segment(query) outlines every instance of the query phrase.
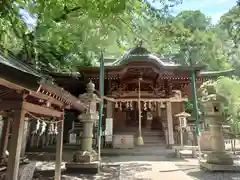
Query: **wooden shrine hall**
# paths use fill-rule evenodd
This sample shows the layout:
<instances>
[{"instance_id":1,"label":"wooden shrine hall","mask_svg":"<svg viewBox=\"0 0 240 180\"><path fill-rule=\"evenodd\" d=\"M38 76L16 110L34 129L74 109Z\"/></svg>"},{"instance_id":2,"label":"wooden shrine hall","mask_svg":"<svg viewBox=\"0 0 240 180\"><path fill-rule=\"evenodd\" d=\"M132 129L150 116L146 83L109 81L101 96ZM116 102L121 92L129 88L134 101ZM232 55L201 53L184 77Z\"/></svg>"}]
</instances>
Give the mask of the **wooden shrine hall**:
<instances>
[{"instance_id":1,"label":"wooden shrine hall","mask_svg":"<svg viewBox=\"0 0 240 180\"><path fill-rule=\"evenodd\" d=\"M4 179L11 180L15 180L19 179L19 164L21 164L21 154L24 154L28 135L32 133L25 129L25 123L30 122L36 122L31 124L36 124L36 134L39 132L44 133L50 125L55 127L51 130L56 133L56 156L55 179L60 180L61 174L62 152L63 138L64 111L68 109L74 109L79 112L84 111L86 107L74 96L57 85L53 83L51 77L45 76L37 72L28 66L18 61L10 56L6 58L0 54L0 93L1 139L0 155L1 157L1 170L7 167L5 177ZM8 148L10 154L6 153Z\"/></svg>"},{"instance_id":2,"label":"wooden shrine hall","mask_svg":"<svg viewBox=\"0 0 240 180\"><path fill-rule=\"evenodd\" d=\"M173 130L176 123L175 115L184 111L184 104L183 102L191 98L191 84L190 75L194 69L196 76L197 88L205 81L209 79L214 79L220 76L231 76L234 70L230 70L219 72L204 72L204 66L200 66L188 67L177 64L166 58L162 58L153 54L141 46L137 46L126 52L123 56L116 60L110 59L105 59L104 86L105 101L103 123L102 129L113 134L108 134L111 135L124 133L139 134L139 116L141 116L141 125L142 131L155 131L153 130L163 131L167 128L166 143L171 145L174 144ZM73 94L78 95L84 92L85 85L91 80L96 85L96 89L99 89L99 65L92 67L78 67L78 74L49 73L56 81L60 85ZM108 127L108 119L112 119L111 127Z\"/></svg>"}]
</instances>

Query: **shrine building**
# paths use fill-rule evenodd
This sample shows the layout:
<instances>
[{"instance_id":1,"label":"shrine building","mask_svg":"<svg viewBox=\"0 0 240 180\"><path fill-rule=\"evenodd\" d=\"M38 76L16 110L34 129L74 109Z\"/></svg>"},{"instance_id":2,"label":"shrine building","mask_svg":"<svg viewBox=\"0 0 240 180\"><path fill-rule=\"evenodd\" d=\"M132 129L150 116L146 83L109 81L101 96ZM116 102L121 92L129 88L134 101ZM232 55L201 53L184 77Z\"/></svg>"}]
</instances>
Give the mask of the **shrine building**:
<instances>
[{"instance_id":1,"label":"shrine building","mask_svg":"<svg viewBox=\"0 0 240 180\"><path fill-rule=\"evenodd\" d=\"M178 122L175 115L184 112L184 102L191 98L191 80L190 80L192 69L196 74L196 79L197 89L205 81L211 79L215 79L220 76L232 76L233 70L206 72L203 66L186 67L175 63L168 59L159 57L151 53L143 47L138 46L126 52L123 56L116 60L112 60L105 59L104 76L104 110L102 130L106 136L123 135L131 135L136 138L140 127L142 132L144 141L144 134L150 134L158 131L164 139L167 145L174 145L174 129ZM95 67L78 67L78 74L48 73L55 79L56 83L76 96L85 92L86 85L90 80L94 83L97 89L99 89L99 83L100 69L98 65ZM65 131L72 132L78 121L76 119L77 115L72 112L72 115L69 115L69 119L74 120L75 124L69 124L65 126ZM141 116L141 125L139 128L139 113ZM67 133L65 133L65 138L67 142ZM191 116L188 121L193 120ZM97 95L100 92L96 91ZM139 107L139 101L140 103L140 110Z\"/></svg>"}]
</instances>

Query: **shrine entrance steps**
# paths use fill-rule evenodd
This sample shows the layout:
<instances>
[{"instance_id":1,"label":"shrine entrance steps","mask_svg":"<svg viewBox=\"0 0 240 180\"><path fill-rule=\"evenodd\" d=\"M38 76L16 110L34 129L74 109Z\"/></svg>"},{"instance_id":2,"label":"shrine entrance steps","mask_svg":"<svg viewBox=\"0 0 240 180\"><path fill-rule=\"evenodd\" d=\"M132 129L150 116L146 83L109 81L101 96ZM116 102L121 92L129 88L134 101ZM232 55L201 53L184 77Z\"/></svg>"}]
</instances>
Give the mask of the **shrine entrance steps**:
<instances>
[{"instance_id":1,"label":"shrine entrance steps","mask_svg":"<svg viewBox=\"0 0 240 180\"><path fill-rule=\"evenodd\" d=\"M142 135L144 143L144 146L160 146L165 147L166 145L165 146L164 134L159 130L143 129L142 131Z\"/></svg>"}]
</instances>

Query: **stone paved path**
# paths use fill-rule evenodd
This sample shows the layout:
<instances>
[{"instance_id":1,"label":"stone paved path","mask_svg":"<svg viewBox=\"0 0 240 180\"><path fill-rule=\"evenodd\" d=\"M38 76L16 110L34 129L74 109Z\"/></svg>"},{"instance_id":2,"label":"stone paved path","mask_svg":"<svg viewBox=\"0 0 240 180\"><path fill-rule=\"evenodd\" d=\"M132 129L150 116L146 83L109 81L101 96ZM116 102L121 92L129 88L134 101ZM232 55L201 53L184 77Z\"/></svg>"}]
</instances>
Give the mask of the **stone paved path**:
<instances>
[{"instance_id":1,"label":"stone paved path","mask_svg":"<svg viewBox=\"0 0 240 180\"><path fill-rule=\"evenodd\" d=\"M94 180L159 180L163 179L170 180L229 180L240 180L240 173L223 173L219 172L213 173L204 171L199 169L198 163L197 159L191 159L179 160L162 156L123 156L119 157L109 157L103 159L105 165L102 172L94 176L78 175L79 176L73 175L75 176L63 174L62 179L65 180L87 180L85 179ZM39 163L38 168L45 169L54 169L54 163L49 163ZM48 180L53 179L53 174L48 174L49 177L47 178L43 175L38 179L35 175L35 180Z\"/></svg>"},{"instance_id":2,"label":"stone paved path","mask_svg":"<svg viewBox=\"0 0 240 180\"><path fill-rule=\"evenodd\" d=\"M158 180L162 179L171 180L183 179L184 180L192 180L192 179L181 171L171 162L133 162L129 163L123 164L121 166L121 179L125 180L129 179L148 180Z\"/></svg>"},{"instance_id":3,"label":"stone paved path","mask_svg":"<svg viewBox=\"0 0 240 180\"><path fill-rule=\"evenodd\" d=\"M63 173L62 178L64 180L72 180L70 179L79 180L87 180L85 179L92 180L158 180L162 179L173 180L179 179L188 180L193 180L185 174L176 166L171 162L161 161L163 162L145 161L130 161L128 162L106 163L103 168L101 173L94 175L76 175L71 174L71 175ZM39 172L35 173L34 180L48 180L53 179L54 172L45 171L47 170L54 169L54 163L50 163L44 162L46 163L38 163L38 169L46 170L43 172Z\"/></svg>"},{"instance_id":4,"label":"stone paved path","mask_svg":"<svg viewBox=\"0 0 240 180\"><path fill-rule=\"evenodd\" d=\"M163 180L201 180L240 180L240 173L219 173L221 172L213 173L204 171L199 169L198 160L196 159L179 159L173 158L172 150L167 150L161 146L159 147L143 148L139 149L139 151L133 155L128 155L124 154L120 156L104 157L103 160L104 167L102 172L94 176L90 176L82 175L74 176L63 174L62 179L69 180L109 180ZM49 168L54 169L54 163L46 163L41 165L38 162L38 168L43 169ZM43 177L39 178L35 176L35 180L47 180L54 179L52 175L48 174L49 178Z\"/></svg>"},{"instance_id":5,"label":"stone paved path","mask_svg":"<svg viewBox=\"0 0 240 180\"><path fill-rule=\"evenodd\" d=\"M226 173L222 172L218 172L212 173L214 172L208 172L200 169L198 164L198 160L196 159L187 159L187 161L185 162L175 162L175 165L181 169L185 174L191 177L192 177L193 180L240 180L240 172L235 173L233 172L228 172Z\"/></svg>"}]
</instances>

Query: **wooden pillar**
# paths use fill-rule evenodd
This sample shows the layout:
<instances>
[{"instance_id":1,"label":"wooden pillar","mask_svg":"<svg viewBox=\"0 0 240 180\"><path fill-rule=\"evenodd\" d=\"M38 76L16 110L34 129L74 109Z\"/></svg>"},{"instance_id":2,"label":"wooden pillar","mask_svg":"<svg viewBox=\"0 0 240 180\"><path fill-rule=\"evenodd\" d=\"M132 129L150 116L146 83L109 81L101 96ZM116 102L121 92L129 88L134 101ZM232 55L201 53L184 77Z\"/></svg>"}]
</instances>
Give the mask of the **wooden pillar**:
<instances>
[{"instance_id":1,"label":"wooden pillar","mask_svg":"<svg viewBox=\"0 0 240 180\"><path fill-rule=\"evenodd\" d=\"M167 116L168 132L168 145L166 146L171 147L174 143L174 139L173 126L172 111L172 105L170 101L169 101L165 104L167 104L166 111L167 109Z\"/></svg>"},{"instance_id":2,"label":"wooden pillar","mask_svg":"<svg viewBox=\"0 0 240 180\"><path fill-rule=\"evenodd\" d=\"M105 117L109 118L113 118L113 112L114 108L113 107L113 103L109 101L107 101L107 109L106 107L107 114L106 112L107 116Z\"/></svg>"},{"instance_id":3,"label":"wooden pillar","mask_svg":"<svg viewBox=\"0 0 240 180\"><path fill-rule=\"evenodd\" d=\"M106 114L105 129L105 142L101 144L110 145L112 143L113 129L113 120L114 122L113 118L114 104L112 102L108 101L107 102Z\"/></svg>"},{"instance_id":4,"label":"wooden pillar","mask_svg":"<svg viewBox=\"0 0 240 180\"><path fill-rule=\"evenodd\" d=\"M25 156L25 152L28 139L29 131L29 123L28 119L25 119L24 124L23 133L22 142L21 153L21 157Z\"/></svg>"},{"instance_id":5,"label":"wooden pillar","mask_svg":"<svg viewBox=\"0 0 240 180\"><path fill-rule=\"evenodd\" d=\"M1 137L0 152L0 158L3 159L7 156L6 155L5 153L7 149L8 145L8 140L10 128L11 122L10 118L5 117L3 121L3 124Z\"/></svg>"},{"instance_id":6,"label":"wooden pillar","mask_svg":"<svg viewBox=\"0 0 240 180\"><path fill-rule=\"evenodd\" d=\"M155 104L157 105L156 111L156 115L159 117L161 117L161 104L159 103Z\"/></svg>"},{"instance_id":7,"label":"wooden pillar","mask_svg":"<svg viewBox=\"0 0 240 180\"><path fill-rule=\"evenodd\" d=\"M8 161L7 171L6 180L17 180L18 178L19 165L20 161L20 157L22 141L23 132L24 124L25 113L26 111L21 108L19 109L14 111L14 115L12 128L12 132L10 142L10 151Z\"/></svg>"},{"instance_id":8,"label":"wooden pillar","mask_svg":"<svg viewBox=\"0 0 240 180\"><path fill-rule=\"evenodd\" d=\"M55 171L55 180L61 180L61 171L62 157L63 141L63 134L64 126L63 128L64 122L64 115L63 113L62 121L58 123L58 133L56 139L57 143L56 141L56 154Z\"/></svg>"}]
</instances>

